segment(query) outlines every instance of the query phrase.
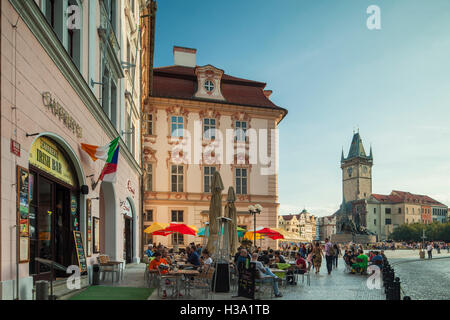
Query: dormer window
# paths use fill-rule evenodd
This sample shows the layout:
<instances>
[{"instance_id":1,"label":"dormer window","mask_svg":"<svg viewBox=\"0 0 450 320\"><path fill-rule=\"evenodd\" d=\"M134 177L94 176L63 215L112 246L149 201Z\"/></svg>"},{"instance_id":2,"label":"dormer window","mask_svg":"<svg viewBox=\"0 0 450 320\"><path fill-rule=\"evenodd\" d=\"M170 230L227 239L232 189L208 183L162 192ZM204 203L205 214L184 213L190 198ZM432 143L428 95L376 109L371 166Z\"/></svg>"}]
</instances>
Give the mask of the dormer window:
<instances>
[{"instance_id":1,"label":"dormer window","mask_svg":"<svg viewBox=\"0 0 450 320\"><path fill-rule=\"evenodd\" d=\"M204 87L207 92L211 93L214 89L215 88L214 83L210 80L206 80L204 83Z\"/></svg>"}]
</instances>

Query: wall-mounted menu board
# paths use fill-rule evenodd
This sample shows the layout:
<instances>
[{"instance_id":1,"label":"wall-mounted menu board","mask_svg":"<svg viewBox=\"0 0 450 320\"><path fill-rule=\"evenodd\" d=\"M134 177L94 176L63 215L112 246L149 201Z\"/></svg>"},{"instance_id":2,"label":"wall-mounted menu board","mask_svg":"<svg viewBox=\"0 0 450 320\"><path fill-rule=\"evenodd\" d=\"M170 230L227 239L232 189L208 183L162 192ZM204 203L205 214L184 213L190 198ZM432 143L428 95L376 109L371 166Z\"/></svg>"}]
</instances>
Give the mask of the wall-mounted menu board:
<instances>
[{"instance_id":1,"label":"wall-mounted menu board","mask_svg":"<svg viewBox=\"0 0 450 320\"><path fill-rule=\"evenodd\" d=\"M94 254L100 252L100 219L96 217L93 217L93 250Z\"/></svg>"},{"instance_id":2,"label":"wall-mounted menu board","mask_svg":"<svg viewBox=\"0 0 450 320\"><path fill-rule=\"evenodd\" d=\"M86 227L87 233L87 257L91 257L92 253L92 203L91 199L87 199L86 201L86 205L87 225L87 229Z\"/></svg>"},{"instance_id":3,"label":"wall-mounted menu board","mask_svg":"<svg viewBox=\"0 0 450 320\"><path fill-rule=\"evenodd\" d=\"M25 168L17 166L17 181L16 185L17 189L17 224L19 227L19 235L20 239L16 240L19 242L19 263L25 263L29 262L29 197L30 193L29 186L29 171Z\"/></svg>"},{"instance_id":4,"label":"wall-mounted menu board","mask_svg":"<svg viewBox=\"0 0 450 320\"><path fill-rule=\"evenodd\" d=\"M86 257L83 244L81 232L77 231L73 231L77 255L80 271L82 273L87 271L87 268Z\"/></svg>"}]
</instances>

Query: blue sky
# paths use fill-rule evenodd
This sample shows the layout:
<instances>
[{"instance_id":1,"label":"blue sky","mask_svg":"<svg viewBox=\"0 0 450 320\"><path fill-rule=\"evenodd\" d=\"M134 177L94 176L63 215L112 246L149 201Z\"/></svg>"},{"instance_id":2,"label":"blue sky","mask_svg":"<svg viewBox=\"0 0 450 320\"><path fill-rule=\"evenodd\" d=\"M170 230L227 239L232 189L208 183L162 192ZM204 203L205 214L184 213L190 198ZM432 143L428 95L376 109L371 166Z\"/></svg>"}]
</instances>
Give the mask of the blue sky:
<instances>
[{"instance_id":1,"label":"blue sky","mask_svg":"<svg viewBox=\"0 0 450 320\"><path fill-rule=\"evenodd\" d=\"M211 64L224 70L227 74L268 83L267 89L273 90L271 101L289 110L289 114L280 125L280 155L279 188L280 214L295 213L306 207L311 213L321 216L334 213L342 199L340 159L342 146L347 155L354 129L359 128L367 153L372 144L374 156L373 179L373 193L389 194L393 189L428 195L450 206L450 0L283 0L275 1L257 0L211 1L159 0L157 13L155 66L173 65L172 49L174 45L197 48L197 65ZM371 5L378 5L381 10L381 30L370 30L366 27L367 9Z\"/></svg>"}]
</instances>

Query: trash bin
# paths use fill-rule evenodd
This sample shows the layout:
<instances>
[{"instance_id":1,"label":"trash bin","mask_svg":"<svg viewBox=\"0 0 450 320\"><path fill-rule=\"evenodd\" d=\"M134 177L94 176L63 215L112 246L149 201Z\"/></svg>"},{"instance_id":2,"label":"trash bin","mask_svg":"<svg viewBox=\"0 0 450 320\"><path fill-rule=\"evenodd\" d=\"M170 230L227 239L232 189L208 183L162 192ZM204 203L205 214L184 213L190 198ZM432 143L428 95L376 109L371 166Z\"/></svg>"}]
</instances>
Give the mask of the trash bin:
<instances>
[{"instance_id":1,"label":"trash bin","mask_svg":"<svg viewBox=\"0 0 450 320\"><path fill-rule=\"evenodd\" d=\"M93 267L93 274L92 285L99 285L100 283L100 266L98 264L94 264Z\"/></svg>"},{"instance_id":2,"label":"trash bin","mask_svg":"<svg viewBox=\"0 0 450 320\"><path fill-rule=\"evenodd\" d=\"M41 281L36 281L35 285L36 287L36 300L49 300L49 283L48 281L40 280Z\"/></svg>"}]
</instances>

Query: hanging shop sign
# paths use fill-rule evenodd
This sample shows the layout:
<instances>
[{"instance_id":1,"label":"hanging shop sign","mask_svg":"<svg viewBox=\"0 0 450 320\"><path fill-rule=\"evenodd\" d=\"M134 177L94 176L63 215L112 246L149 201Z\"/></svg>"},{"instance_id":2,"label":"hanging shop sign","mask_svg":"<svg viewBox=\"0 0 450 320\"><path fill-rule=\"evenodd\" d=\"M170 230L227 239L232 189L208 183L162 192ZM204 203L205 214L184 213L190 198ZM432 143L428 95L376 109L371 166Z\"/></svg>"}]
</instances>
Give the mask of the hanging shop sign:
<instances>
[{"instance_id":1,"label":"hanging shop sign","mask_svg":"<svg viewBox=\"0 0 450 320\"><path fill-rule=\"evenodd\" d=\"M61 105L60 103L55 100L50 92L45 92L41 94L43 98L43 103L46 108L52 112L52 114L59 118L60 121L79 138L82 138L82 130L81 126L77 123Z\"/></svg>"},{"instance_id":2,"label":"hanging shop sign","mask_svg":"<svg viewBox=\"0 0 450 320\"><path fill-rule=\"evenodd\" d=\"M77 197L74 195L72 195L71 198L71 213L74 217L77 213Z\"/></svg>"},{"instance_id":3,"label":"hanging shop sign","mask_svg":"<svg viewBox=\"0 0 450 320\"><path fill-rule=\"evenodd\" d=\"M10 152L17 156L18 157L20 157L21 153L21 145L16 141L12 139L11 138L10 147Z\"/></svg>"},{"instance_id":4,"label":"hanging shop sign","mask_svg":"<svg viewBox=\"0 0 450 320\"><path fill-rule=\"evenodd\" d=\"M51 140L45 137L39 137L32 146L29 157L29 163L34 166L42 170L72 186L76 184L70 164L70 160L65 157L61 149Z\"/></svg>"},{"instance_id":5,"label":"hanging shop sign","mask_svg":"<svg viewBox=\"0 0 450 320\"><path fill-rule=\"evenodd\" d=\"M126 201L120 201L120 205L121 211L122 214L127 216L132 217L132 211L131 204L130 204L128 199L124 200Z\"/></svg>"},{"instance_id":6,"label":"hanging shop sign","mask_svg":"<svg viewBox=\"0 0 450 320\"><path fill-rule=\"evenodd\" d=\"M17 181L16 185L17 189L17 218L19 229L19 237L18 241L19 251L19 263L25 263L29 262L29 204L30 200L29 197L30 193L29 178L29 171L25 168L17 166Z\"/></svg>"}]
</instances>

